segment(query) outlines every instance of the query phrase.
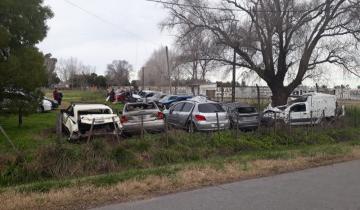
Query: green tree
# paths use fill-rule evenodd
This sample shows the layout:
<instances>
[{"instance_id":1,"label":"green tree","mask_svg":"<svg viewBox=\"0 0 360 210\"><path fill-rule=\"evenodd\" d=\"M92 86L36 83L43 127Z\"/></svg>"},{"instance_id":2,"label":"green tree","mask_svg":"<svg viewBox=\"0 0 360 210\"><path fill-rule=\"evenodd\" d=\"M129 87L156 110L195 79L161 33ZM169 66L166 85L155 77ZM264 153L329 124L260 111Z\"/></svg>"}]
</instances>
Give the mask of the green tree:
<instances>
[{"instance_id":1,"label":"green tree","mask_svg":"<svg viewBox=\"0 0 360 210\"><path fill-rule=\"evenodd\" d=\"M46 85L47 80L47 76L44 64L44 56L35 45L42 41L46 36L48 29L45 21L53 16L52 11L47 7L43 5L43 0L1 0L0 3L0 90L0 112L15 113L19 113L19 126L22 122L22 115L32 112L38 104L41 95L35 92L40 87Z\"/></svg>"}]
</instances>

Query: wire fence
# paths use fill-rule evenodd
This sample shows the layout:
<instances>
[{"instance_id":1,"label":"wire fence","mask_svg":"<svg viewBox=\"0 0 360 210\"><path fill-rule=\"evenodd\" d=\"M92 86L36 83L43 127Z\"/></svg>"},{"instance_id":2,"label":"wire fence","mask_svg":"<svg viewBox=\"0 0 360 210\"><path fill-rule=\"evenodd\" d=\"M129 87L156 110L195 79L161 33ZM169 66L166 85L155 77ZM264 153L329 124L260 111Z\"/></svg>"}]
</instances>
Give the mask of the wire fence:
<instances>
[{"instance_id":1,"label":"wire fence","mask_svg":"<svg viewBox=\"0 0 360 210\"><path fill-rule=\"evenodd\" d=\"M119 142L131 136L138 136L142 139L145 139L147 135L152 134L161 133L165 138L168 146L169 144L169 134L172 134L178 130L187 131L191 138L196 138L195 133L202 133L199 135L206 135L210 138L217 134L220 139L221 137L220 131L229 130L235 138L239 138L243 132L255 132L273 134L280 132L285 132L291 135L296 129L300 128L308 133L330 128L340 128L351 127L358 128L360 125L360 106L349 106L344 110L337 109L333 111L327 110L307 111L292 111L287 114L274 112L270 112L262 114L243 115L239 114L229 115L229 124L224 124L219 117L219 113L216 113L216 119L208 123L208 127L200 129L197 126L197 121L191 113L188 117L188 120L184 122L178 120L174 122L169 122L168 117L163 114L153 115L157 117L156 121L148 119L148 113L139 114L137 125L134 126L129 136L125 126L121 131L116 129L116 140ZM87 143L92 139L91 135L87 139ZM57 132L62 132L60 127L58 126ZM90 134L95 131L90 128ZM61 119L58 119L59 126Z\"/></svg>"}]
</instances>

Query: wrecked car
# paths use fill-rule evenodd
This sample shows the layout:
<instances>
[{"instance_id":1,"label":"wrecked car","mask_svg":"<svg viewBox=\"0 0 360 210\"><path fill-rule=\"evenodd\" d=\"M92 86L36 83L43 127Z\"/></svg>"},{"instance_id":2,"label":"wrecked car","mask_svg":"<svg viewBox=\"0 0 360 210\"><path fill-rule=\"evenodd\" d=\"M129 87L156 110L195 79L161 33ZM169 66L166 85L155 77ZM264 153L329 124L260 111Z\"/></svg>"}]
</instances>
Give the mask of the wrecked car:
<instances>
[{"instance_id":1,"label":"wrecked car","mask_svg":"<svg viewBox=\"0 0 360 210\"><path fill-rule=\"evenodd\" d=\"M120 135L122 128L121 124L120 119L113 111L109 106L101 104L85 104L73 103L66 109L61 110L62 118L62 125L63 131L68 134L68 140L75 140L92 135Z\"/></svg>"},{"instance_id":2,"label":"wrecked car","mask_svg":"<svg viewBox=\"0 0 360 210\"><path fill-rule=\"evenodd\" d=\"M293 99L286 105L274 107L270 105L264 110L262 118L262 122L266 124L271 124L274 120L278 120L286 124L295 125L299 125L318 124L324 121L333 121L337 117L345 115L344 106L339 107L336 96L328 94L318 93L309 93Z\"/></svg>"}]
</instances>

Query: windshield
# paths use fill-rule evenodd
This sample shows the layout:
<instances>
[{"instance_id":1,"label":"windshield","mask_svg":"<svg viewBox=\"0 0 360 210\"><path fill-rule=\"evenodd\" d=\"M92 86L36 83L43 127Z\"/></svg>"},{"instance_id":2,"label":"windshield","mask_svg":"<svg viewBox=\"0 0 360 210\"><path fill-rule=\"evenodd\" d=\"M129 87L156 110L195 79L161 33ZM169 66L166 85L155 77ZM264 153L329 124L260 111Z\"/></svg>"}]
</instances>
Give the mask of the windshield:
<instances>
[{"instance_id":1,"label":"windshield","mask_svg":"<svg viewBox=\"0 0 360 210\"><path fill-rule=\"evenodd\" d=\"M256 113L256 109L253 107L240 107L236 109L237 112L241 114Z\"/></svg>"},{"instance_id":2,"label":"windshield","mask_svg":"<svg viewBox=\"0 0 360 210\"><path fill-rule=\"evenodd\" d=\"M308 96L300 96L302 97L298 97L293 100L292 100L287 104L289 105L293 105L291 104L302 102L306 102L308 98Z\"/></svg>"},{"instance_id":3,"label":"windshield","mask_svg":"<svg viewBox=\"0 0 360 210\"><path fill-rule=\"evenodd\" d=\"M151 110L156 109L156 105L153 103L140 103L138 104L130 104L126 105L125 110L128 112L136 111L147 110Z\"/></svg>"},{"instance_id":4,"label":"windshield","mask_svg":"<svg viewBox=\"0 0 360 210\"><path fill-rule=\"evenodd\" d=\"M78 114L80 115L84 115L99 114L111 114L111 113L110 109L95 109L91 110L86 110L78 111Z\"/></svg>"},{"instance_id":5,"label":"windshield","mask_svg":"<svg viewBox=\"0 0 360 210\"><path fill-rule=\"evenodd\" d=\"M201 104L198 106L199 112L204 113L210 113L221 112L225 112L221 105L219 104L213 103L209 103L207 104Z\"/></svg>"},{"instance_id":6,"label":"windshield","mask_svg":"<svg viewBox=\"0 0 360 210\"><path fill-rule=\"evenodd\" d=\"M165 97L161 99L161 101L174 100L178 97L175 96L165 96Z\"/></svg>"}]
</instances>

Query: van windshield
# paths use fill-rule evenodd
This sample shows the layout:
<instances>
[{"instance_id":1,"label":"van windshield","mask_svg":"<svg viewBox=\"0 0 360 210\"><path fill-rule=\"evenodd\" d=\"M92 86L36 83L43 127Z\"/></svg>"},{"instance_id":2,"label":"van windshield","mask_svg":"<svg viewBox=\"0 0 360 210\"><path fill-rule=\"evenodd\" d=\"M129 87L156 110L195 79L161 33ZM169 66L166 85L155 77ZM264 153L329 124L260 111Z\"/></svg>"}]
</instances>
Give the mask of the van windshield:
<instances>
[{"instance_id":1,"label":"van windshield","mask_svg":"<svg viewBox=\"0 0 360 210\"><path fill-rule=\"evenodd\" d=\"M210 113L221 112L225 112L221 105L220 104L212 103L208 103L206 104L201 104L198 106L199 112L204 113Z\"/></svg>"},{"instance_id":2,"label":"van windshield","mask_svg":"<svg viewBox=\"0 0 360 210\"><path fill-rule=\"evenodd\" d=\"M302 102L306 102L308 98L308 96L302 96L298 97L296 99L292 100L287 104L289 105L293 105L291 104Z\"/></svg>"}]
</instances>

